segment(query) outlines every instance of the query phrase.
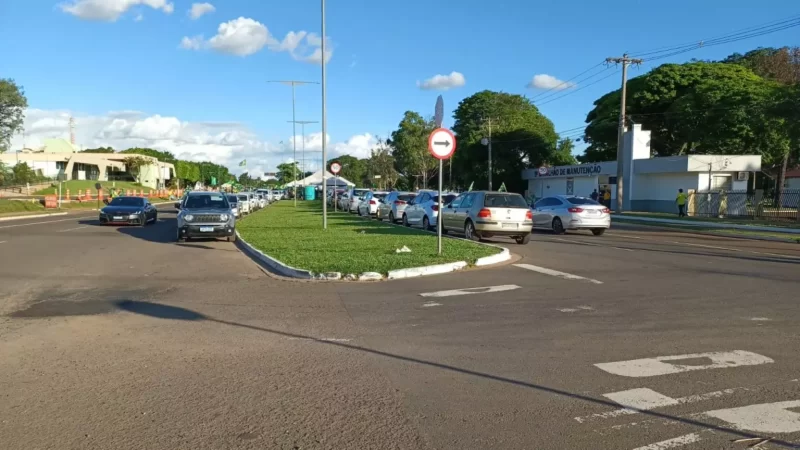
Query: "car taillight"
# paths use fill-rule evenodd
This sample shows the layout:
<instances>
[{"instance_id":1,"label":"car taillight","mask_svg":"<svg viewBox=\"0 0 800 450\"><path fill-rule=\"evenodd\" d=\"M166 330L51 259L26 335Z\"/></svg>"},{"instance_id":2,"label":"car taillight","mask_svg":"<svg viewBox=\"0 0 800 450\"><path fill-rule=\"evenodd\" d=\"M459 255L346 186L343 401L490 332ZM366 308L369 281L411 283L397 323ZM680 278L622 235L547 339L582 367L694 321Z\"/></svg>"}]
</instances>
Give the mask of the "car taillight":
<instances>
[{"instance_id":1,"label":"car taillight","mask_svg":"<svg viewBox=\"0 0 800 450\"><path fill-rule=\"evenodd\" d=\"M568 209L568 211L572 213L580 213L584 211L582 208L573 207Z\"/></svg>"},{"instance_id":2,"label":"car taillight","mask_svg":"<svg viewBox=\"0 0 800 450\"><path fill-rule=\"evenodd\" d=\"M485 208L482 208L477 215L477 217L482 218L491 218L491 212L489 209Z\"/></svg>"},{"instance_id":3,"label":"car taillight","mask_svg":"<svg viewBox=\"0 0 800 450\"><path fill-rule=\"evenodd\" d=\"M432 211L437 212L438 212L438 205L435 204L431 206Z\"/></svg>"},{"instance_id":4,"label":"car taillight","mask_svg":"<svg viewBox=\"0 0 800 450\"><path fill-rule=\"evenodd\" d=\"M406 201L398 200L394 201L394 204L397 205L402 205L407 203Z\"/></svg>"},{"instance_id":5,"label":"car taillight","mask_svg":"<svg viewBox=\"0 0 800 450\"><path fill-rule=\"evenodd\" d=\"M610 209L606 208L602 210L602 212L608 214L610 213Z\"/></svg>"},{"instance_id":6,"label":"car taillight","mask_svg":"<svg viewBox=\"0 0 800 450\"><path fill-rule=\"evenodd\" d=\"M526 220L532 220L533 218L533 216L532 211L528 210L526 214Z\"/></svg>"},{"instance_id":7,"label":"car taillight","mask_svg":"<svg viewBox=\"0 0 800 450\"><path fill-rule=\"evenodd\" d=\"M375 205L378 203L374 200L370 200L369 204L371 205Z\"/></svg>"}]
</instances>

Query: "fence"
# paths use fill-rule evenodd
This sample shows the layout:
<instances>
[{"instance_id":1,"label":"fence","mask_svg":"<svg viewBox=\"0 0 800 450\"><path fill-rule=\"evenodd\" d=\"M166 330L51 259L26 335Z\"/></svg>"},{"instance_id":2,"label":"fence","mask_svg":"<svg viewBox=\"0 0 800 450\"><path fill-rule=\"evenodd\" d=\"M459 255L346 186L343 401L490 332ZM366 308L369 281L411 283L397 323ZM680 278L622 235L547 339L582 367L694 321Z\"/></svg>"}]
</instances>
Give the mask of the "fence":
<instances>
[{"instance_id":1,"label":"fence","mask_svg":"<svg viewBox=\"0 0 800 450\"><path fill-rule=\"evenodd\" d=\"M744 218L775 221L796 221L800 220L798 209L800 205L800 189L784 189L780 197L774 192L766 192L760 189L754 192L740 191L690 191L687 212L689 216L726 218Z\"/></svg>"}]
</instances>

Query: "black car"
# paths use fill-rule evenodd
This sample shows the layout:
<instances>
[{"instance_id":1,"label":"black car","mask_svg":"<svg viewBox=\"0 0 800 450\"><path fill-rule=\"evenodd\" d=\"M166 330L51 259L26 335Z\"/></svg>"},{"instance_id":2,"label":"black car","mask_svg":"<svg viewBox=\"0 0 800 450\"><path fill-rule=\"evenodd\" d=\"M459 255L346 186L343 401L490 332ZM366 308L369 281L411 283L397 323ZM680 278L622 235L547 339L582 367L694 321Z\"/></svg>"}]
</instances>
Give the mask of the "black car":
<instances>
[{"instance_id":1,"label":"black car","mask_svg":"<svg viewBox=\"0 0 800 450\"><path fill-rule=\"evenodd\" d=\"M138 225L143 226L152 221L154 224L157 220L157 210L146 198L121 196L114 198L99 212L99 220L101 224L115 224Z\"/></svg>"}]
</instances>

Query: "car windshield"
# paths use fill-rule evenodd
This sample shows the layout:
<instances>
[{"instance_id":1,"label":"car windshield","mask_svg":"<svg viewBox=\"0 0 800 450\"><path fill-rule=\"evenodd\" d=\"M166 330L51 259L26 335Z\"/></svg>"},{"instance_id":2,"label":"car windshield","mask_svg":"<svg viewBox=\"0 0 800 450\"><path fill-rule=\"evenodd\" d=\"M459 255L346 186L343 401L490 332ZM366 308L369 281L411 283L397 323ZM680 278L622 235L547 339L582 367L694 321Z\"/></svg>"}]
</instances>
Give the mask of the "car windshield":
<instances>
[{"instance_id":1,"label":"car windshield","mask_svg":"<svg viewBox=\"0 0 800 450\"><path fill-rule=\"evenodd\" d=\"M128 197L117 197L109 202L109 206L118 206L135 207L144 206L144 198Z\"/></svg>"},{"instance_id":2,"label":"car windshield","mask_svg":"<svg viewBox=\"0 0 800 450\"><path fill-rule=\"evenodd\" d=\"M384 193L381 194L374 194L374 196L373 197L377 199L383 199L388 195Z\"/></svg>"},{"instance_id":3,"label":"car windshield","mask_svg":"<svg viewBox=\"0 0 800 450\"><path fill-rule=\"evenodd\" d=\"M529 208L522 196L518 194L486 194L484 202L485 207L514 208Z\"/></svg>"},{"instance_id":4,"label":"car windshield","mask_svg":"<svg viewBox=\"0 0 800 450\"><path fill-rule=\"evenodd\" d=\"M230 203L238 203L238 199L236 196L232 195L226 197Z\"/></svg>"},{"instance_id":5,"label":"car windshield","mask_svg":"<svg viewBox=\"0 0 800 450\"><path fill-rule=\"evenodd\" d=\"M212 195L191 195L186 199L185 208L198 208L221 209L227 209L229 205L225 197L221 195Z\"/></svg>"},{"instance_id":6,"label":"car windshield","mask_svg":"<svg viewBox=\"0 0 800 450\"><path fill-rule=\"evenodd\" d=\"M566 200L570 203L574 205L599 205L601 204L597 202L588 198L578 197L568 197Z\"/></svg>"},{"instance_id":7,"label":"car windshield","mask_svg":"<svg viewBox=\"0 0 800 450\"><path fill-rule=\"evenodd\" d=\"M452 202L456 197L456 195L452 194L446 194L443 199L443 204L448 204ZM438 195L434 196L433 195L433 199L434 203L438 203L439 199Z\"/></svg>"},{"instance_id":8,"label":"car windshield","mask_svg":"<svg viewBox=\"0 0 800 450\"><path fill-rule=\"evenodd\" d=\"M398 200L407 202L411 200L416 197L416 194L403 194L405 195L400 195L398 196Z\"/></svg>"},{"instance_id":9,"label":"car windshield","mask_svg":"<svg viewBox=\"0 0 800 450\"><path fill-rule=\"evenodd\" d=\"M238 198L240 201L247 201L247 196L245 195L242 195L238 196Z\"/></svg>"}]
</instances>

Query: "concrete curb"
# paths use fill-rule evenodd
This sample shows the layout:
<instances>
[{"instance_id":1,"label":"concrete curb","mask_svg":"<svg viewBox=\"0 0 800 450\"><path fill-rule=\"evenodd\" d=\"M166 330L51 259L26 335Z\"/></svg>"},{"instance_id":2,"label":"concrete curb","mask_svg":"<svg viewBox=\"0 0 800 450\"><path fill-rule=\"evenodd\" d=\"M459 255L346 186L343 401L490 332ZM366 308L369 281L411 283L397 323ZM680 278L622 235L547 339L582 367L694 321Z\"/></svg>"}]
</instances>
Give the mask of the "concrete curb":
<instances>
[{"instance_id":1,"label":"concrete curb","mask_svg":"<svg viewBox=\"0 0 800 450\"><path fill-rule=\"evenodd\" d=\"M468 265L466 261L457 261L457 262L434 265L388 271L388 280L411 278L432 275L442 274L457 271L466 268Z\"/></svg>"},{"instance_id":2,"label":"concrete curb","mask_svg":"<svg viewBox=\"0 0 800 450\"><path fill-rule=\"evenodd\" d=\"M27 215L7 217L0 218L0 222L16 220L36 218L44 217L63 216L68 214L68 212L62 212L58 213L34 214Z\"/></svg>"},{"instance_id":3,"label":"concrete curb","mask_svg":"<svg viewBox=\"0 0 800 450\"><path fill-rule=\"evenodd\" d=\"M476 267L491 265L507 261L511 258L511 254L508 248L496 246L491 244L483 244L495 247L501 249L501 252L495 255L490 256L477 259L475 263Z\"/></svg>"},{"instance_id":4,"label":"concrete curb","mask_svg":"<svg viewBox=\"0 0 800 450\"><path fill-rule=\"evenodd\" d=\"M757 232L764 232L781 233L791 235L800 234L800 229L794 228L759 226L722 223L668 219L653 218L634 216L626 216L612 215L612 221L617 220L623 222L629 221L634 222L646 222L658 224L683 226L690 227L703 227L708 228L710 232L716 229L733 229Z\"/></svg>"},{"instance_id":5,"label":"concrete curb","mask_svg":"<svg viewBox=\"0 0 800 450\"><path fill-rule=\"evenodd\" d=\"M314 279L313 274L309 271L291 267L267 255L254 247L242 238L238 231L236 231L237 241L237 246L244 252L261 264L278 274L287 277L301 279Z\"/></svg>"}]
</instances>

